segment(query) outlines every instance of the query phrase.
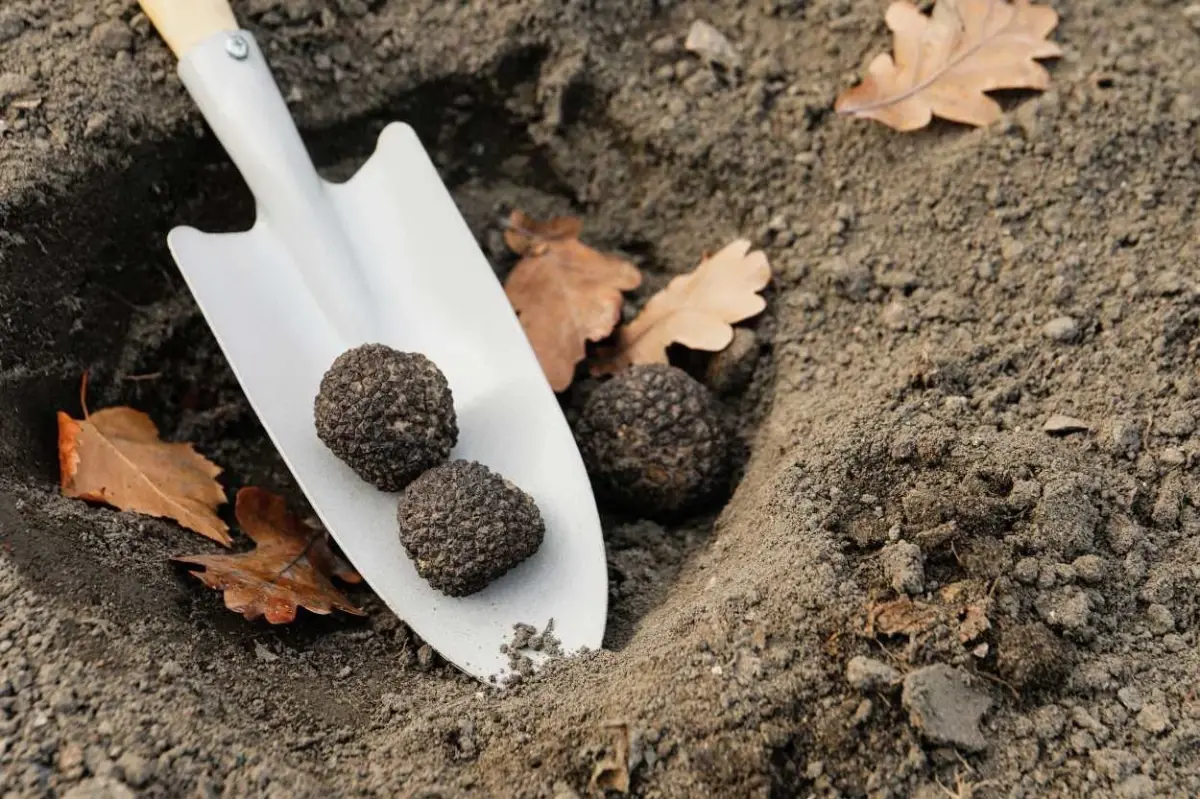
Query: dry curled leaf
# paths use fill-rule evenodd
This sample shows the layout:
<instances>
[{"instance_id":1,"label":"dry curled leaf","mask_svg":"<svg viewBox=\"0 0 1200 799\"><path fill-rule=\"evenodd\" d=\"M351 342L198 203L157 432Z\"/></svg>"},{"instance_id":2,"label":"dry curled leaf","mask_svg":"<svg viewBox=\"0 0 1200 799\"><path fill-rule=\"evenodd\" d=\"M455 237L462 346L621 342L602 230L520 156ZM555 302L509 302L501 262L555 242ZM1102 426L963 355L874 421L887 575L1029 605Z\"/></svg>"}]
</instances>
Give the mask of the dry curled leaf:
<instances>
[{"instance_id":1,"label":"dry curled leaf","mask_svg":"<svg viewBox=\"0 0 1200 799\"><path fill-rule=\"evenodd\" d=\"M586 356L586 343L600 341L610 335L619 321L624 300L622 292L637 288L641 282L640 271L629 262L600 253L577 240L582 225L575 217L558 217L545 222L534 220L520 211L513 211L505 237L510 248L523 257L505 280L505 290L551 386L557 392L565 390L571 383L577 366Z\"/></svg>"},{"instance_id":2,"label":"dry curled leaf","mask_svg":"<svg viewBox=\"0 0 1200 799\"><path fill-rule=\"evenodd\" d=\"M61 492L68 497L103 503L121 510L175 520L183 526L226 546L232 543L226 523L219 518L215 510L227 500L224 490L216 478L222 470L194 450L191 444L163 442L152 419L144 413L127 407L112 407L88 414L84 395L86 388L86 377L80 394L84 405L84 418L78 421L60 410L57 415Z\"/></svg>"},{"instance_id":3,"label":"dry curled leaf","mask_svg":"<svg viewBox=\"0 0 1200 799\"><path fill-rule=\"evenodd\" d=\"M941 613L937 607L926 603L911 600L906 596L891 601L872 603L867 607L867 617L863 635L867 637L900 635L911 638L922 634L939 621Z\"/></svg>"},{"instance_id":4,"label":"dry curled leaf","mask_svg":"<svg viewBox=\"0 0 1200 799\"><path fill-rule=\"evenodd\" d=\"M178 562L202 566L206 570L191 572L209 587L224 591L225 606L251 620L263 617L272 624L291 623L295 618L299 606L324 616L336 609L358 616L366 615L349 602L331 582L332 575L351 583L361 582L361 577L333 554L322 534L305 526L298 517L288 511L283 498L259 488L245 487L236 496L235 513L240 526L257 545L250 552L231 554L180 556L171 559Z\"/></svg>"},{"instance_id":5,"label":"dry curled leaf","mask_svg":"<svg viewBox=\"0 0 1200 799\"><path fill-rule=\"evenodd\" d=\"M886 53L874 57L862 82L839 95L834 106L838 113L874 119L899 131L911 131L928 125L934 116L981 127L999 120L1002 108L986 92L1001 89L1047 89L1051 80L1048 71L1034 59L1055 57L1063 54L1059 46L1045 38L1058 24L1058 14L1050 7L1034 5L1026 0L937 0L930 17L906 0L891 3L884 19L894 35L894 58Z\"/></svg>"},{"instance_id":6,"label":"dry curled leaf","mask_svg":"<svg viewBox=\"0 0 1200 799\"><path fill-rule=\"evenodd\" d=\"M958 639L963 645L976 641L992 627L988 617L991 607L991 600L982 586L976 581L964 580L946 585L936 593L937 603L917 601L904 597L882 602L870 602L867 607L863 635L867 637L884 636L901 636L916 640L943 623L956 631Z\"/></svg>"},{"instance_id":7,"label":"dry curled leaf","mask_svg":"<svg viewBox=\"0 0 1200 799\"><path fill-rule=\"evenodd\" d=\"M598 374L611 373L633 364L668 363L667 348L673 344L680 344L694 350L720 351L729 345L734 335L733 324L758 315L767 305L760 293L770 282L771 272L766 255L761 251L750 252L750 242L738 239L703 261L692 272L673 278L664 289L651 298L637 317L619 331L616 346L603 352L593 371Z\"/></svg>"},{"instance_id":8,"label":"dry curled leaf","mask_svg":"<svg viewBox=\"0 0 1200 799\"><path fill-rule=\"evenodd\" d=\"M627 793L630 786L630 728L625 722L610 722L604 725L612 732L613 745L611 754L603 758L595 764L589 783L589 791L594 793L612 791Z\"/></svg>"}]
</instances>

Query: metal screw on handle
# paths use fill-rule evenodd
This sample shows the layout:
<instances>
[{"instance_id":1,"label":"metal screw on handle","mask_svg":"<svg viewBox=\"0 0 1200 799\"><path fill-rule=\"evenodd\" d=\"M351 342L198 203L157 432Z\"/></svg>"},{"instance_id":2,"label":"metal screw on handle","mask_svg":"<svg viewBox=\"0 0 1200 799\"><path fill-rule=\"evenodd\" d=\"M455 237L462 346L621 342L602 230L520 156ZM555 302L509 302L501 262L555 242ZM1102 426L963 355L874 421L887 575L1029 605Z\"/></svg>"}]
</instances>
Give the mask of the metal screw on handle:
<instances>
[{"instance_id":1,"label":"metal screw on handle","mask_svg":"<svg viewBox=\"0 0 1200 799\"><path fill-rule=\"evenodd\" d=\"M244 60L248 57L250 50L249 44L244 37L237 33L230 35L226 41L225 49L228 54L236 60Z\"/></svg>"}]
</instances>

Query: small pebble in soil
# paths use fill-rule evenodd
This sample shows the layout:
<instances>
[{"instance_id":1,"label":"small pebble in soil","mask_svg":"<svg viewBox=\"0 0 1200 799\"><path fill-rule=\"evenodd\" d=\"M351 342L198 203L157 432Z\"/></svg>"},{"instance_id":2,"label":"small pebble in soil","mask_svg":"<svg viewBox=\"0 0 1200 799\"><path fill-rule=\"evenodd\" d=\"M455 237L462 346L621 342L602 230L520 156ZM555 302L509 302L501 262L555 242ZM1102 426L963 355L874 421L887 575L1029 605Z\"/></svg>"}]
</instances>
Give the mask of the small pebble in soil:
<instances>
[{"instance_id":1,"label":"small pebble in soil","mask_svg":"<svg viewBox=\"0 0 1200 799\"><path fill-rule=\"evenodd\" d=\"M13 9L0 10L0 44L13 40L22 34L26 27L26 23L19 13Z\"/></svg>"},{"instance_id":2,"label":"small pebble in soil","mask_svg":"<svg viewBox=\"0 0 1200 799\"><path fill-rule=\"evenodd\" d=\"M435 364L422 354L401 352L382 344L365 344L349 350L338 357L324 375L313 407L318 438L364 480L384 491L398 491L428 469L445 461L458 439L458 429L452 394L445 376Z\"/></svg>"},{"instance_id":3,"label":"small pebble in soil","mask_svg":"<svg viewBox=\"0 0 1200 799\"><path fill-rule=\"evenodd\" d=\"M1136 422L1126 419L1113 419L1105 427L1101 442L1106 449L1114 455L1132 460L1136 458L1141 449L1141 428Z\"/></svg>"},{"instance_id":4,"label":"small pebble in soil","mask_svg":"<svg viewBox=\"0 0 1200 799\"><path fill-rule=\"evenodd\" d=\"M1054 414L1046 420L1042 427L1043 431L1051 435L1065 435L1077 432L1085 432L1090 429L1087 423L1077 418L1062 414Z\"/></svg>"},{"instance_id":5,"label":"small pebble in soil","mask_svg":"<svg viewBox=\"0 0 1200 799\"><path fill-rule=\"evenodd\" d=\"M1080 334L1080 329L1076 320L1068 316L1060 316L1046 323L1043 329L1043 334L1048 338L1057 342L1067 343L1076 341Z\"/></svg>"},{"instance_id":6,"label":"small pebble in soil","mask_svg":"<svg viewBox=\"0 0 1200 799\"><path fill-rule=\"evenodd\" d=\"M417 571L434 588L450 596L463 596L476 593L532 555L541 544L544 536L544 522L535 501L516 485L479 462L456 460L430 469L408 485L400 497L397 512L400 540L415 563Z\"/></svg>"},{"instance_id":7,"label":"small pebble in soil","mask_svg":"<svg viewBox=\"0 0 1200 799\"><path fill-rule=\"evenodd\" d=\"M845 675L846 681L850 686L863 693L878 691L890 688L899 682L902 675L898 670L887 664L877 660L863 656L855 656L846 664Z\"/></svg>"},{"instance_id":8,"label":"small pebble in soil","mask_svg":"<svg viewBox=\"0 0 1200 799\"><path fill-rule=\"evenodd\" d=\"M1118 690L1117 696L1122 705L1129 711L1133 713L1139 712L1143 706L1143 700L1140 691L1136 688L1129 685Z\"/></svg>"},{"instance_id":9,"label":"small pebble in soil","mask_svg":"<svg viewBox=\"0 0 1200 799\"><path fill-rule=\"evenodd\" d=\"M90 34L90 41L101 51L108 55L113 55L130 50L134 40L132 32L126 24L119 19L113 19L97 25Z\"/></svg>"},{"instance_id":10,"label":"small pebble in soil","mask_svg":"<svg viewBox=\"0 0 1200 799\"><path fill-rule=\"evenodd\" d=\"M966 671L944 664L936 664L909 672L904 680L901 701L909 713L911 723L926 739L935 744L951 745L968 752L978 752L987 749L987 742L980 728L982 718L992 705L992 698L973 682Z\"/></svg>"},{"instance_id":11,"label":"small pebble in soil","mask_svg":"<svg viewBox=\"0 0 1200 799\"><path fill-rule=\"evenodd\" d=\"M915 544L905 541L901 541L883 548L880 555L882 566L892 588L899 593L914 595L923 593L925 582L924 563L921 549Z\"/></svg>"},{"instance_id":12,"label":"small pebble in soil","mask_svg":"<svg viewBox=\"0 0 1200 799\"><path fill-rule=\"evenodd\" d=\"M694 53L707 62L718 65L726 69L734 69L741 66L740 54L724 35L710 24L702 20L695 20L689 29L684 45L687 50Z\"/></svg>"},{"instance_id":13,"label":"small pebble in soil","mask_svg":"<svg viewBox=\"0 0 1200 799\"><path fill-rule=\"evenodd\" d=\"M1189 436L1196 428L1196 418L1186 410L1179 410L1172 413L1158 423L1158 431L1165 435L1182 438Z\"/></svg>"},{"instance_id":14,"label":"small pebble in soil","mask_svg":"<svg viewBox=\"0 0 1200 799\"><path fill-rule=\"evenodd\" d=\"M1154 735L1162 734L1170 728L1171 724L1169 715L1165 707L1160 704L1151 703L1143 706L1136 718L1137 725L1144 730Z\"/></svg>"},{"instance_id":15,"label":"small pebble in soil","mask_svg":"<svg viewBox=\"0 0 1200 799\"><path fill-rule=\"evenodd\" d=\"M575 428L584 460L598 494L627 509L651 515L673 514L697 508L722 495L729 478L730 443L715 402L707 388L677 367L659 364L628 367L591 393Z\"/></svg>"},{"instance_id":16,"label":"small pebble in soil","mask_svg":"<svg viewBox=\"0 0 1200 799\"><path fill-rule=\"evenodd\" d=\"M31 93L35 90L35 84L32 79L22 74L11 72L0 73L0 109L4 108L11 100L16 99Z\"/></svg>"}]
</instances>

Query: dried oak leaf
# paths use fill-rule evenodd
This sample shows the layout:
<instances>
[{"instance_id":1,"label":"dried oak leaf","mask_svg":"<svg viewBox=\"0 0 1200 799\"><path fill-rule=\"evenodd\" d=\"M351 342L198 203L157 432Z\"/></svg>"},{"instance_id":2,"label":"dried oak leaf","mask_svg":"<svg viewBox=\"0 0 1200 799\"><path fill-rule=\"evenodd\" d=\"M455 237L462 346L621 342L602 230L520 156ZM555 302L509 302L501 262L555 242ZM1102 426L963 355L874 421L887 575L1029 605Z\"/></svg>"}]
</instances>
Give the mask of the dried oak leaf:
<instances>
[{"instance_id":1,"label":"dried oak leaf","mask_svg":"<svg viewBox=\"0 0 1200 799\"><path fill-rule=\"evenodd\" d=\"M78 421L60 410L57 415L61 491L68 497L103 503L121 510L170 519L225 546L232 545L227 524L218 517L215 509L226 502L225 491L215 478L222 470L194 450L191 444L163 442L157 428L147 414L127 407L111 407L89 414L84 405L84 419Z\"/></svg>"},{"instance_id":2,"label":"dried oak leaf","mask_svg":"<svg viewBox=\"0 0 1200 799\"><path fill-rule=\"evenodd\" d=\"M637 317L619 330L615 347L604 349L593 369L594 374L609 374L633 364L668 363L667 347L677 343L694 350L721 351L730 344L734 335L732 325L761 313L767 303L759 294L771 281L771 269L763 251L750 252L750 242L739 238L705 259L692 272L673 278L666 287L651 298Z\"/></svg>"},{"instance_id":3,"label":"dried oak leaf","mask_svg":"<svg viewBox=\"0 0 1200 799\"><path fill-rule=\"evenodd\" d=\"M934 626L942 617L942 611L936 606L926 603L912 600L907 597L883 602L874 602L868 605L866 622L863 635L867 637L899 635L911 638L922 634Z\"/></svg>"},{"instance_id":4,"label":"dried oak leaf","mask_svg":"<svg viewBox=\"0 0 1200 799\"><path fill-rule=\"evenodd\" d=\"M1051 76L1035 59L1061 56L1061 47L1045 38L1058 24L1058 14L1049 7L1033 5L1027 0L937 0L930 17L906 0L895 0L886 11L885 20L894 35L894 59L884 52L870 61L864 81L840 94L835 103L837 113L874 119L897 130L910 131L927 126L934 116L981 127L999 120L1002 108L986 92L1001 89L1047 89Z\"/></svg>"},{"instance_id":5,"label":"dried oak leaf","mask_svg":"<svg viewBox=\"0 0 1200 799\"><path fill-rule=\"evenodd\" d=\"M294 622L299 606L326 616L335 608L359 617L365 613L352 605L331 582L332 575L351 583L361 582L361 577L333 554L322 534L309 528L287 509L282 497L256 487L245 487L236 496L235 513L241 527L257 546L249 552L230 554L179 556L171 559L178 562L202 566L206 570L191 572L209 587L224 591L225 606L251 620L263 617L273 625Z\"/></svg>"},{"instance_id":6,"label":"dried oak leaf","mask_svg":"<svg viewBox=\"0 0 1200 799\"><path fill-rule=\"evenodd\" d=\"M619 321L624 300L622 292L637 288L641 282L640 271L629 262L600 253L579 241L581 222L575 217L557 217L545 222L535 220L516 209L511 215L505 239L512 250L523 257L506 279L504 288L548 380L556 393L565 390L571 383L577 366L586 356L587 343L601 340L610 335Z\"/></svg>"}]
</instances>

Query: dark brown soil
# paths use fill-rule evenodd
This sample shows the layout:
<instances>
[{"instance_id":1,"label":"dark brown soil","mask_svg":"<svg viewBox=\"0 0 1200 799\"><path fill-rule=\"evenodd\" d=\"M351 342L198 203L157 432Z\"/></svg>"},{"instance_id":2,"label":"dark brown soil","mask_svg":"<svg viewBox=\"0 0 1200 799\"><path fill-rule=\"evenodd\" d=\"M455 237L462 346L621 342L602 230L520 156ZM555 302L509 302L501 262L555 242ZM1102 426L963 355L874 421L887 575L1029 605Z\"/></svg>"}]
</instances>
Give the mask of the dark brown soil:
<instances>
[{"instance_id":1,"label":"dark brown soil","mask_svg":"<svg viewBox=\"0 0 1200 799\"><path fill-rule=\"evenodd\" d=\"M363 589L367 620L306 617L284 629L247 623L166 559L206 544L175 526L58 497L54 411L78 412L78 379L90 369L92 407L128 402L225 467L229 489L251 482L303 501L255 420L165 250L164 233L178 222L218 231L249 226L253 204L174 77L170 56L131 1L7 0L0 18L0 797L586 796L591 772L628 729L633 795L645 797L1175 797L1200 796L1200 590L1200 373L1200 7L1182 0L1063 2L1051 92L1003 94L1006 120L982 131L941 123L908 135L833 115L832 100L889 41L881 3L840 0L729 2L246 0L234 8L263 44L317 160L332 177L353 172L386 122L403 118L418 130L498 273L512 265L500 233L507 209L582 215L588 243L633 257L650 277L636 302L737 235L763 246L777 271L768 312L754 324L761 353L748 387L724 398L748 453L735 494L720 513L667 526L616 516L607 519L612 608L605 650L552 668L501 696L448 668ZM708 20L742 51L742 74L714 72L681 48L695 18ZM1086 431L1045 432L1055 413L1081 419Z\"/></svg>"}]
</instances>

